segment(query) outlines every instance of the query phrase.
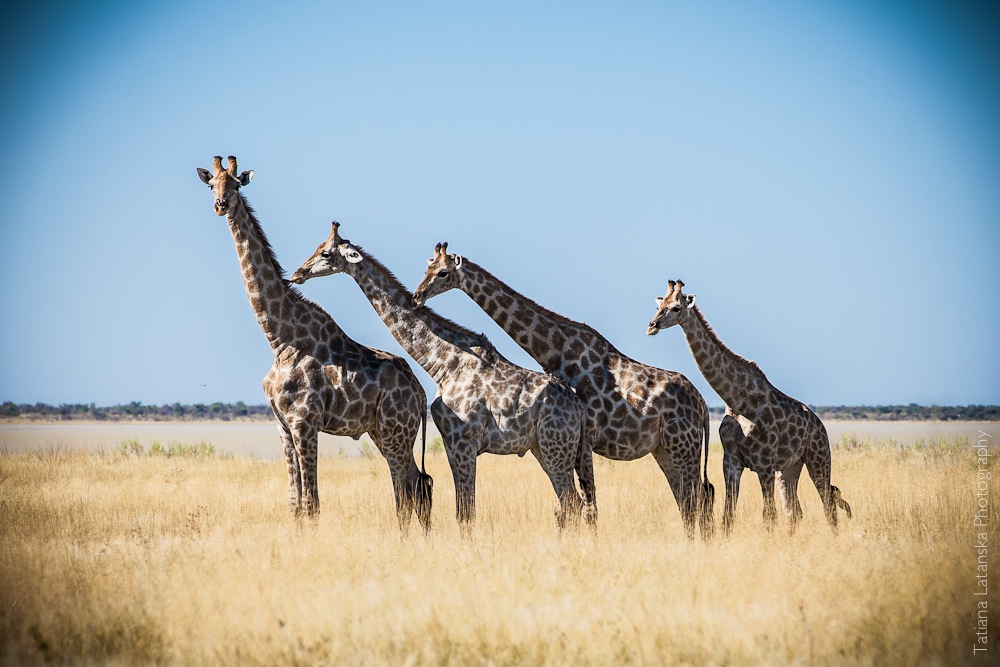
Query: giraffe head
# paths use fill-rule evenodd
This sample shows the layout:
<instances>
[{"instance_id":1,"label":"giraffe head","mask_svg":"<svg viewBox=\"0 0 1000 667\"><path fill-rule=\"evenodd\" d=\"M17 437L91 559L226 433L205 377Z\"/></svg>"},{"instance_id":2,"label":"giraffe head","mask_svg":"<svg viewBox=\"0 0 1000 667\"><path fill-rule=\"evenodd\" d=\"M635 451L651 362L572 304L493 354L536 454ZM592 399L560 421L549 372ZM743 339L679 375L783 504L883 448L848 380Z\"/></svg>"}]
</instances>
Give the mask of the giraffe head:
<instances>
[{"instance_id":1,"label":"giraffe head","mask_svg":"<svg viewBox=\"0 0 1000 667\"><path fill-rule=\"evenodd\" d=\"M221 156L214 156L213 173L204 168L197 168L198 177L213 191L215 198L214 208L217 215L224 216L235 204L239 195L238 191L240 187L249 184L253 176L253 170L244 171L237 176L237 162L235 156L229 156L227 169L223 169Z\"/></svg>"},{"instance_id":2,"label":"giraffe head","mask_svg":"<svg viewBox=\"0 0 1000 667\"><path fill-rule=\"evenodd\" d=\"M668 284L668 291L664 297L656 297L657 311L646 329L647 335L655 335L659 330L666 329L684 322L691 314L691 310L694 306L696 299L695 295L686 295L681 291L685 284L679 280L675 281L671 280Z\"/></svg>"},{"instance_id":3,"label":"giraffe head","mask_svg":"<svg viewBox=\"0 0 1000 667\"><path fill-rule=\"evenodd\" d=\"M293 283L300 284L311 278L346 272L349 264L355 264L363 261L363 256L349 241L342 238L339 233L340 223L333 221L330 235L288 280Z\"/></svg>"},{"instance_id":4,"label":"giraffe head","mask_svg":"<svg viewBox=\"0 0 1000 667\"><path fill-rule=\"evenodd\" d=\"M423 306L430 298L454 288L459 287L460 270L464 259L459 255L447 253L447 242L435 244L434 257L428 260L429 266L424 278L413 293L413 305L418 308Z\"/></svg>"}]
</instances>

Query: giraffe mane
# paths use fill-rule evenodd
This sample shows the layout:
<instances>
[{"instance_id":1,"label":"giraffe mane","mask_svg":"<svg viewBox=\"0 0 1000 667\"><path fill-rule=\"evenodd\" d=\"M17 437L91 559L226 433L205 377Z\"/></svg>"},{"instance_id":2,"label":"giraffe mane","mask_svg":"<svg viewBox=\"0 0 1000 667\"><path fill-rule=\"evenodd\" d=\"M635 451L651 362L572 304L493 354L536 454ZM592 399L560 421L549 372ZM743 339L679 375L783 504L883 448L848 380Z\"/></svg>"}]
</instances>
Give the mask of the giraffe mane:
<instances>
[{"instance_id":1,"label":"giraffe mane","mask_svg":"<svg viewBox=\"0 0 1000 667\"><path fill-rule=\"evenodd\" d=\"M333 325L339 330L339 326L330 314L318 304L304 296L296 286L287 281L285 270L278 260L271 244L265 232L260 224L252 207L241 192L239 196L246 211L250 224L255 227L264 249L267 259L275 269L291 295L312 310L316 316Z\"/></svg>"},{"instance_id":2,"label":"giraffe mane","mask_svg":"<svg viewBox=\"0 0 1000 667\"><path fill-rule=\"evenodd\" d=\"M758 365L753 361L738 354L729 348L721 339L708 322L698 306L695 304L692 310L707 334L716 346L728 357L738 363L750 366L755 369L760 370Z\"/></svg>"},{"instance_id":3,"label":"giraffe mane","mask_svg":"<svg viewBox=\"0 0 1000 667\"><path fill-rule=\"evenodd\" d=\"M245 197L240 191L239 196L246 211L250 222L256 229L258 233L269 261L277 270L281 279L285 280L286 278L284 269L279 262L271 244L257 218L254 210Z\"/></svg>"}]
</instances>

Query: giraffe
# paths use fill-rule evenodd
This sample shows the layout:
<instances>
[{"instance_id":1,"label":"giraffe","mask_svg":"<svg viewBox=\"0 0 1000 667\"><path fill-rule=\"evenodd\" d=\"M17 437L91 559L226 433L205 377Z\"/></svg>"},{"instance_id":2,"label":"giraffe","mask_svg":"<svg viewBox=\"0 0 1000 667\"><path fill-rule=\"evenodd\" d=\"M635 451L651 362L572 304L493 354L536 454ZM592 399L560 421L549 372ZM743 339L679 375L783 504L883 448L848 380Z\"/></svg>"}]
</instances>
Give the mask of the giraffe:
<instances>
[{"instance_id":1,"label":"giraffe","mask_svg":"<svg viewBox=\"0 0 1000 667\"><path fill-rule=\"evenodd\" d=\"M456 254L448 254L447 243L438 245L423 280L411 297L418 307L434 296L454 288L464 291L514 339L544 370L570 385L586 406L587 436L595 453L616 460L635 460L651 453L664 474L681 511L686 536L693 538L697 518L705 539L714 533L713 510L714 490L707 477L709 414L703 397L682 374L644 365L622 354L594 328L553 313L520 294L475 263ZM706 459L703 477L698 478L702 448Z\"/></svg>"},{"instance_id":2,"label":"giraffe","mask_svg":"<svg viewBox=\"0 0 1000 667\"><path fill-rule=\"evenodd\" d=\"M584 434L584 409L570 388L554 377L513 365L483 335L471 332L427 309L414 310L409 292L391 272L368 252L339 236L340 223L334 222L329 236L290 278L300 284L311 278L345 272L355 280L393 336L407 352L432 377L439 390L431 406L431 415L440 431L454 479L456 491L456 517L466 531L475 519L476 456L483 453L522 456L530 450L549 478L556 495L555 518L560 529L571 519L581 516L593 526L597 516L592 454ZM573 474L576 470L584 496L582 506L574 484Z\"/></svg>"},{"instance_id":3,"label":"giraffe","mask_svg":"<svg viewBox=\"0 0 1000 667\"><path fill-rule=\"evenodd\" d=\"M237 172L237 159L231 155L224 170L221 156L214 157L213 171L197 168L198 177L215 193L215 214L226 217L234 239L247 294L258 321L274 353L274 362L263 381L263 390L277 421L287 466L289 482L288 501L293 517L315 517L320 511L317 477L318 432L359 438L367 432L389 464L399 525L405 531L414 510L426 532L430 526L433 481L423 469L417 469L412 450L421 427L426 441L426 394L405 359L360 344L348 337L327 312L304 297L284 279L282 269L254 213L239 188L251 182L253 171Z\"/></svg>"},{"instance_id":4,"label":"giraffe","mask_svg":"<svg viewBox=\"0 0 1000 667\"><path fill-rule=\"evenodd\" d=\"M837 526L837 506L843 508L849 519L853 514L837 487L831 485L831 454L827 431L818 416L804 404L785 394L772 385L757 364L738 355L724 345L695 304L696 296L683 293L684 282L669 281L666 296L656 298L658 310L645 331L649 336L676 325L681 326L692 354L702 374L727 405L727 412L719 428L724 450L723 464L726 492L723 526L727 533L731 530L743 469L748 468L758 474L764 501L764 520L769 529L773 527L776 516L774 492L776 474L780 479L779 489L790 528L793 532L802 515L797 491L799 476L804 464L819 493L829 524L835 531Z\"/></svg>"}]
</instances>

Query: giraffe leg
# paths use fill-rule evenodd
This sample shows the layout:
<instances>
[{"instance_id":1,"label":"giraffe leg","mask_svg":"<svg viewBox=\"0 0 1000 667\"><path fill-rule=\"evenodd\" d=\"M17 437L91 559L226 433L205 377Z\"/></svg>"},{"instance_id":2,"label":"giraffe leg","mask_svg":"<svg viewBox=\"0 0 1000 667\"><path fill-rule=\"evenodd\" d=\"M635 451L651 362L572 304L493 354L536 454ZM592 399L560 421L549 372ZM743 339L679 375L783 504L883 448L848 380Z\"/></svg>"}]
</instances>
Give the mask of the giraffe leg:
<instances>
[{"instance_id":1,"label":"giraffe leg","mask_svg":"<svg viewBox=\"0 0 1000 667\"><path fill-rule=\"evenodd\" d=\"M686 536L690 539L694 539L697 514L697 485L700 479L698 472L698 461L694 462L693 471L681 471L671 458L665 447L661 445L653 450L652 454L675 494L681 514Z\"/></svg>"},{"instance_id":2,"label":"giraffe leg","mask_svg":"<svg viewBox=\"0 0 1000 667\"><path fill-rule=\"evenodd\" d=\"M785 470L779 472L780 482L778 488L789 526L790 533L794 533L802 516L802 512L797 493L799 478L804 462L800 460Z\"/></svg>"},{"instance_id":3,"label":"giraffe leg","mask_svg":"<svg viewBox=\"0 0 1000 667\"><path fill-rule=\"evenodd\" d=\"M734 521L735 511L737 506L740 487L740 480L745 467L740 456L726 451L723 457L723 472L726 491L723 519L723 527L725 534L730 534Z\"/></svg>"},{"instance_id":4,"label":"giraffe leg","mask_svg":"<svg viewBox=\"0 0 1000 667\"><path fill-rule=\"evenodd\" d=\"M813 446L807 453L805 464L807 470L821 498L828 523L833 531L837 532L837 507L836 498L839 498L839 488L835 493L831 483L831 457L828 443L824 446ZM845 510L849 513L849 507Z\"/></svg>"},{"instance_id":5,"label":"giraffe leg","mask_svg":"<svg viewBox=\"0 0 1000 667\"><path fill-rule=\"evenodd\" d=\"M596 490L592 448L591 441L584 430L579 447L577 471L583 499L582 515L586 523L592 527L596 526L598 517L598 511L596 497Z\"/></svg>"},{"instance_id":6,"label":"giraffe leg","mask_svg":"<svg viewBox=\"0 0 1000 667\"><path fill-rule=\"evenodd\" d=\"M777 514L777 510L775 500L775 471L771 470L758 471L758 476L760 481L763 499L763 517L765 526L769 531L773 530L776 522Z\"/></svg>"},{"instance_id":7,"label":"giraffe leg","mask_svg":"<svg viewBox=\"0 0 1000 667\"><path fill-rule=\"evenodd\" d=\"M475 520L476 451L472 444L462 443L451 443L450 439L445 441L445 447L454 480L456 499L456 518L466 531Z\"/></svg>"},{"instance_id":8,"label":"giraffe leg","mask_svg":"<svg viewBox=\"0 0 1000 667\"><path fill-rule=\"evenodd\" d=\"M291 424L290 428L299 462L302 493L301 510L306 516L312 518L317 517L320 511L320 506L318 488L318 473L317 469L318 457L318 430L308 422L302 420L295 424Z\"/></svg>"},{"instance_id":9,"label":"giraffe leg","mask_svg":"<svg viewBox=\"0 0 1000 667\"><path fill-rule=\"evenodd\" d=\"M723 471L726 493L723 520L723 528L726 535L730 534L732 527L739 494L740 480L745 466L740 451L740 445L744 439L744 434L737 420L732 416L727 414L720 425L719 432L724 451L723 460Z\"/></svg>"},{"instance_id":10,"label":"giraffe leg","mask_svg":"<svg viewBox=\"0 0 1000 667\"><path fill-rule=\"evenodd\" d=\"M369 432L376 446L386 459L389 467L392 482L396 513L401 532L405 534L408 530L414 505L413 486L411 479L411 467L415 469L412 458L405 450L398 438L384 438Z\"/></svg>"},{"instance_id":11,"label":"giraffe leg","mask_svg":"<svg viewBox=\"0 0 1000 667\"><path fill-rule=\"evenodd\" d=\"M720 426L720 435L727 453L731 450L738 453L743 464L750 463L748 467L757 472L761 486L763 499L763 516L765 525L768 530L773 530L777 515L775 500L775 477L776 473L773 457L778 445L776 431L772 428L762 428L761 423L744 415L737 418L727 414Z\"/></svg>"},{"instance_id":12,"label":"giraffe leg","mask_svg":"<svg viewBox=\"0 0 1000 667\"><path fill-rule=\"evenodd\" d=\"M289 481L288 496L289 510L295 518L301 516L302 506L302 484L300 464L293 437L286 425L279 419L278 428L283 447Z\"/></svg>"},{"instance_id":13,"label":"giraffe leg","mask_svg":"<svg viewBox=\"0 0 1000 667\"><path fill-rule=\"evenodd\" d=\"M530 450L548 477L556 495L556 501L554 505L554 514L557 526L561 530L569 522L580 517L581 509L581 502L573 481L574 461L570 451L563 449L553 453L553 443L548 442L543 445L536 445Z\"/></svg>"},{"instance_id":14,"label":"giraffe leg","mask_svg":"<svg viewBox=\"0 0 1000 667\"><path fill-rule=\"evenodd\" d=\"M579 420L572 419L576 398L567 394L557 394L556 397L563 396L567 401L544 404L537 421L537 441L531 451L549 478L557 497L555 508L556 523L561 530L568 521L579 522L583 504L574 484L574 476L580 456L580 448L584 446L582 413ZM592 485L589 494L593 493Z\"/></svg>"}]
</instances>

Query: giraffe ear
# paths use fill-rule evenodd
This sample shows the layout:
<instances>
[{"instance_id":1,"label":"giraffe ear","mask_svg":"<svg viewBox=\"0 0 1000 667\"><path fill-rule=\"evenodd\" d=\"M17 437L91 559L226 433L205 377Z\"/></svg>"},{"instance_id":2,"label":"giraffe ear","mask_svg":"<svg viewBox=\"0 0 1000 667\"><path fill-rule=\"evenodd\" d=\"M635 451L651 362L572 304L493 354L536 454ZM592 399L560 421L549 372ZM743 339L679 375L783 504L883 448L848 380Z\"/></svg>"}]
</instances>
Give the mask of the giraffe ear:
<instances>
[{"instance_id":1,"label":"giraffe ear","mask_svg":"<svg viewBox=\"0 0 1000 667\"><path fill-rule=\"evenodd\" d=\"M658 296L654 298L657 306L657 308L659 308L665 299L665 297L662 297Z\"/></svg>"},{"instance_id":2,"label":"giraffe ear","mask_svg":"<svg viewBox=\"0 0 1000 667\"><path fill-rule=\"evenodd\" d=\"M207 170L203 168L197 168L197 172L200 180L210 187L210 182L212 178L212 173Z\"/></svg>"},{"instance_id":3,"label":"giraffe ear","mask_svg":"<svg viewBox=\"0 0 1000 667\"><path fill-rule=\"evenodd\" d=\"M687 309L693 308L695 304L696 299L696 295L690 294L685 296L687 303Z\"/></svg>"},{"instance_id":4,"label":"giraffe ear","mask_svg":"<svg viewBox=\"0 0 1000 667\"><path fill-rule=\"evenodd\" d=\"M239 181L242 187L248 185L251 181L254 174L253 170L246 170L239 175Z\"/></svg>"},{"instance_id":5,"label":"giraffe ear","mask_svg":"<svg viewBox=\"0 0 1000 667\"><path fill-rule=\"evenodd\" d=\"M433 265L434 261L434 259L432 258L427 260L428 266Z\"/></svg>"},{"instance_id":6,"label":"giraffe ear","mask_svg":"<svg viewBox=\"0 0 1000 667\"><path fill-rule=\"evenodd\" d=\"M461 268L463 261L463 260L462 256L456 254L455 259L455 267L456 269Z\"/></svg>"},{"instance_id":7,"label":"giraffe ear","mask_svg":"<svg viewBox=\"0 0 1000 667\"><path fill-rule=\"evenodd\" d=\"M343 244L338 246L338 250L345 259L350 263L355 264L359 263L363 260L363 256L354 248L349 244Z\"/></svg>"}]
</instances>

